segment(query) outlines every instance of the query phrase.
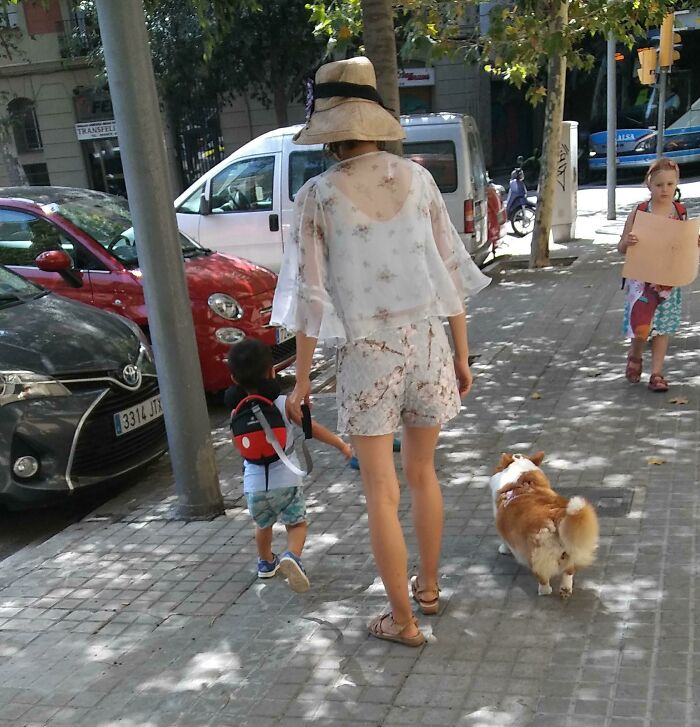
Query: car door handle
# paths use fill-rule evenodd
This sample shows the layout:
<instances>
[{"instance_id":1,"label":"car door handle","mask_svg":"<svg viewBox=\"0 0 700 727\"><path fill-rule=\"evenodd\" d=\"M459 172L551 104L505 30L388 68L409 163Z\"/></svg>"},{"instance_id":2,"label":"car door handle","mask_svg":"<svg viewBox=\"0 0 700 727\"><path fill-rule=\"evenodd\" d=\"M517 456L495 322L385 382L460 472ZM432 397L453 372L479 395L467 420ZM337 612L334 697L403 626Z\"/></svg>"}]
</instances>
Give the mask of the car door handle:
<instances>
[{"instance_id":1,"label":"car door handle","mask_svg":"<svg viewBox=\"0 0 700 727\"><path fill-rule=\"evenodd\" d=\"M269 230L273 232L279 231L279 215L275 213L271 213L269 216Z\"/></svg>"}]
</instances>

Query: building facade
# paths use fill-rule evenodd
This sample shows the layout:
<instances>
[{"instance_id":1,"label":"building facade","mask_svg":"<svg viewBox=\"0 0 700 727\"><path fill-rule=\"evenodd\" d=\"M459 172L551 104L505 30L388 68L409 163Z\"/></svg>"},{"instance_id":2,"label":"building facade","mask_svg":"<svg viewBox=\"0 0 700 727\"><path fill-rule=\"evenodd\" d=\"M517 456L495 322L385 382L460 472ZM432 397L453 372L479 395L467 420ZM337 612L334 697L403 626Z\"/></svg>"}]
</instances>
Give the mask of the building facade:
<instances>
[{"instance_id":1,"label":"building facade","mask_svg":"<svg viewBox=\"0 0 700 727\"><path fill-rule=\"evenodd\" d=\"M0 186L22 183L85 187L117 194L126 194L115 124L108 88L87 61L95 35L74 0L50 0L45 6L28 0L6 11L6 17L0 19L13 34L18 49L0 60ZM244 97L239 97L202 122L190 124L175 131L164 124L170 167L170 184L174 196L208 168L242 144L277 126L274 111ZM469 114L477 120L487 161L491 159L491 84L487 75L477 68L455 63L440 63L431 68L405 68L399 78L402 113L449 111ZM289 105L290 124L304 121L303 104Z\"/></svg>"}]
</instances>

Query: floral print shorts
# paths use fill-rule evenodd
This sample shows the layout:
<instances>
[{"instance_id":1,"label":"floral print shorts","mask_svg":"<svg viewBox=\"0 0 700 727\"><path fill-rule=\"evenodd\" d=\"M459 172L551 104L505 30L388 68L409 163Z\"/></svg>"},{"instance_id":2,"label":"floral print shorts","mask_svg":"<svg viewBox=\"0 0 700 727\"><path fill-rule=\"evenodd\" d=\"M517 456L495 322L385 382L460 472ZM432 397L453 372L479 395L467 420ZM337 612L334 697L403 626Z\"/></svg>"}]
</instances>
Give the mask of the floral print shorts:
<instances>
[{"instance_id":1,"label":"floral print shorts","mask_svg":"<svg viewBox=\"0 0 700 727\"><path fill-rule=\"evenodd\" d=\"M375 436L396 432L402 423L412 427L430 427L444 424L459 413L460 402L451 349L441 321L435 317L398 328L379 331L366 338L346 343L338 352L337 375L338 432L352 435Z\"/></svg>"}]
</instances>

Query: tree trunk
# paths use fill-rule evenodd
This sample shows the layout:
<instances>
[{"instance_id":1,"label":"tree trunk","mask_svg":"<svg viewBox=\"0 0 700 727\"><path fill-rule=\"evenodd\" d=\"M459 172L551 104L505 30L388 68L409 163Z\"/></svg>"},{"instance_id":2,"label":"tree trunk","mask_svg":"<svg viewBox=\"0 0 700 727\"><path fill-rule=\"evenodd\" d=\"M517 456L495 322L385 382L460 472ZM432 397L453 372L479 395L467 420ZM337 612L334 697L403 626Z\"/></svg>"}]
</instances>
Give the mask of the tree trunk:
<instances>
[{"instance_id":1,"label":"tree trunk","mask_svg":"<svg viewBox=\"0 0 700 727\"><path fill-rule=\"evenodd\" d=\"M274 82L273 94L274 108L276 116L277 127L285 127L289 125L288 121L287 94L285 86L279 81Z\"/></svg>"},{"instance_id":2,"label":"tree trunk","mask_svg":"<svg viewBox=\"0 0 700 727\"><path fill-rule=\"evenodd\" d=\"M14 145L11 138L11 123L8 119L0 120L0 154L5 165L9 186L24 186L28 185L28 179L24 170L15 152Z\"/></svg>"},{"instance_id":3,"label":"tree trunk","mask_svg":"<svg viewBox=\"0 0 700 727\"><path fill-rule=\"evenodd\" d=\"M537 207L531 247L530 268L544 267L549 264L549 239L551 234L557 171L557 162L560 150L563 115L566 71L566 57L562 55L551 55L548 64L548 82L543 137L543 145L540 166L539 185ZM561 32L568 21L568 8L569 0L552 0L550 15L551 33Z\"/></svg>"},{"instance_id":4,"label":"tree trunk","mask_svg":"<svg viewBox=\"0 0 700 727\"><path fill-rule=\"evenodd\" d=\"M392 110L397 119L400 113L400 103L398 83L398 73L396 41L393 18L392 0L361 0L363 23L363 39L367 56L374 66L377 77L377 89L387 107ZM399 155L402 153L401 141L387 143L387 150Z\"/></svg>"}]
</instances>

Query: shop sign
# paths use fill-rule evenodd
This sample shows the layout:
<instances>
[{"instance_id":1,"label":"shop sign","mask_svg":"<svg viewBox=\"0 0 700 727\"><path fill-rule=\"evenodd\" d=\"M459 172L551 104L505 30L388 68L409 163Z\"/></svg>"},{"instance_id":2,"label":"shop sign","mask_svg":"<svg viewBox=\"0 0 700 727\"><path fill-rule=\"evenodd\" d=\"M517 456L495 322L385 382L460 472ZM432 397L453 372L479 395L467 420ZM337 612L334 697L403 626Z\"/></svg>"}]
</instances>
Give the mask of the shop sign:
<instances>
[{"instance_id":1,"label":"shop sign","mask_svg":"<svg viewBox=\"0 0 700 727\"><path fill-rule=\"evenodd\" d=\"M410 68L399 70L399 74L398 83L399 87L420 86L431 86L435 85L435 73L433 68Z\"/></svg>"},{"instance_id":2,"label":"shop sign","mask_svg":"<svg viewBox=\"0 0 700 727\"><path fill-rule=\"evenodd\" d=\"M116 137L117 135L115 120L111 120L83 123L79 123L75 125L77 137L79 141Z\"/></svg>"},{"instance_id":3,"label":"shop sign","mask_svg":"<svg viewBox=\"0 0 700 727\"><path fill-rule=\"evenodd\" d=\"M110 96L108 92L104 90L80 87L74 90L74 102L77 122L90 122L114 119L114 113Z\"/></svg>"}]
</instances>

